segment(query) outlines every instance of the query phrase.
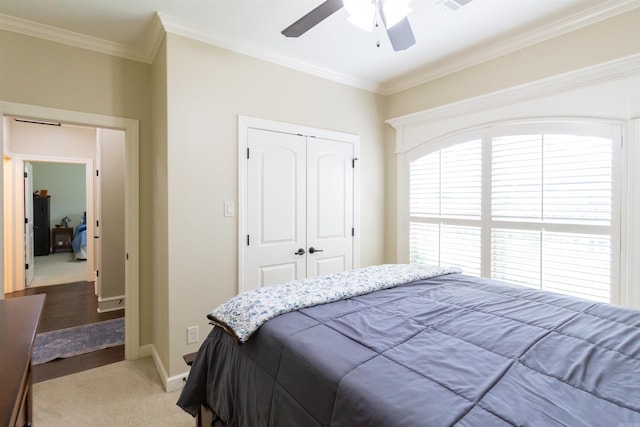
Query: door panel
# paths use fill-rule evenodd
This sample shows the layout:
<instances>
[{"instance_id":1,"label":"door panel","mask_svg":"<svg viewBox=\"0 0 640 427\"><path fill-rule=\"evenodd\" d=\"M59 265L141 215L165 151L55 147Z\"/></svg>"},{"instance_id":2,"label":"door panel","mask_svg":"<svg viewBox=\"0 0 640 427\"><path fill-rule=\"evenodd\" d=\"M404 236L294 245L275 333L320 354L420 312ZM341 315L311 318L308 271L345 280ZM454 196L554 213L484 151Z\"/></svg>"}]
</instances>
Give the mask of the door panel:
<instances>
[{"instance_id":1,"label":"door panel","mask_svg":"<svg viewBox=\"0 0 640 427\"><path fill-rule=\"evenodd\" d=\"M298 222L296 217L299 211L297 203L301 198L299 178L297 174L300 168L298 164L303 153L281 147L265 147L259 154L259 167L261 171L260 180L258 184L261 203L258 210L261 214L260 231L260 245L295 244L298 240L299 234L297 228Z\"/></svg>"},{"instance_id":2,"label":"door panel","mask_svg":"<svg viewBox=\"0 0 640 427\"><path fill-rule=\"evenodd\" d=\"M295 280L299 278L298 259L296 262L286 263L281 263L277 265L271 266L264 265L260 266L260 273L259 286L262 287Z\"/></svg>"},{"instance_id":3,"label":"door panel","mask_svg":"<svg viewBox=\"0 0 640 427\"><path fill-rule=\"evenodd\" d=\"M313 138L308 144L307 181L307 244L309 248L313 247L317 252L308 251L307 262L307 277L311 277L352 269L352 251L353 239L351 232L353 225L353 144Z\"/></svg>"},{"instance_id":4,"label":"door panel","mask_svg":"<svg viewBox=\"0 0 640 427\"><path fill-rule=\"evenodd\" d=\"M253 289L285 281L304 278L306 274L304 255L295 255L299 248L304 248L306 235L305 201L306 181L305 177L306 145L302 136L253 129L249 129L248 136L250 155L248 161L247 192L247 229L248 235L247 258L247 266L245 274L246 289Z\"/></svg>"},{"instance_id":5,"label":"door panel","mask_svg":"<svg viewBox=\"0 0 640 427\"><path fill-rule=\"evenodd\" d=\"M314 263L317 275L319 276L337 272L347 270L346 265L351 264L347 262L347 261L345 256L338 256L334 257L324 257L320 258L318 257L314 258L315 262Z\"/></svg>"}]
</instances>

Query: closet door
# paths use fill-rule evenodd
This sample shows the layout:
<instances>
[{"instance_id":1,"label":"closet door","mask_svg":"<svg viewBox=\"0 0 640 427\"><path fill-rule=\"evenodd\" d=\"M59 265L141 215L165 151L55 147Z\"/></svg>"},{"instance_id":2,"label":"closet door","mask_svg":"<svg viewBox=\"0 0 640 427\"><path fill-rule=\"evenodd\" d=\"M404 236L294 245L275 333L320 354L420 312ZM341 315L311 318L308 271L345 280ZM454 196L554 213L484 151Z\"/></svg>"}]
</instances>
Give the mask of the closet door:
<instances>
[{"instance_id":1,"label":"closet door","mask_svg":"<svg viewBox=\"0 0 640 427\"><path fill-rule=\"evenodd\" d=\"M353 144L264 130L248 129L247 188L247 241L240 243L246 245L246 260L244 272L244 290L351 269L353 264L353 168Z\"/></svg>"},{"instance_id":2,"label":"closet door","mask_svg":"<svg viewBox=\"0 0 640 427\"><path fill-rule=\"evenodd\" d=\"M305 138L301 136L253 129L249 129L249 149L247 185L247 242L240 242L247 245L247 261L245 273L246 289L252 289L306 277L306 203L306 147Z\"/></svg>"},{"instance_id":3,"label":"closet door","mask_svg":"<svg viewBox=\"0 0 640 427\"><path fill-rule=\"evenodd\" d=\"M353 240L352 234L353 220L353 144L310 138L307 148L307 278L351 269Z\"/></svg>"}]
</instances>

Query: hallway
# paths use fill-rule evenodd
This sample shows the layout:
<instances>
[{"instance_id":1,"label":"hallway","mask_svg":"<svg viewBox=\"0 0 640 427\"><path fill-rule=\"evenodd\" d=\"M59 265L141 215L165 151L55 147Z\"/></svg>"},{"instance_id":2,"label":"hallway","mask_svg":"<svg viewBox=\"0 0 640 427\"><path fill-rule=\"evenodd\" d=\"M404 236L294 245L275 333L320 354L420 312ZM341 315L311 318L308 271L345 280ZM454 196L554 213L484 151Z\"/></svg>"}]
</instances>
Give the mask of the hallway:
<instances>
[{"instance_id":1,"label":"hallway","mask_svg":"<svg viewBox=\"0 0 640 427\"><path fill-rule=\"evenodd\" d=\"M82 260L76 260L72 252L63 252L61 253L50 254L46 256L38 256L34 257L34 267L35 271L34 278L29 287L34 287L73 283L86 281L87 277L87 262Z\"/></svg>"},{"instance_id":2,"label":"hallway","mask_svg":"<svg viewBox=\"0 0 640 427\"><path fill-rule=\"evenodd\" d=\"M73 283L51 286L40 286L21 291L5 294L5 299L42 293L46 294L46 298L38 329L39 333L92 323L117 318L125 316L124 310L118 310L105 313L97 313L97 298L94 293L94 283L86 282ZM33 367L34 375L34 383L86 370L124 360L124 345L119 346L64 359L59 359Z\"/></svg>"}]
</instances>

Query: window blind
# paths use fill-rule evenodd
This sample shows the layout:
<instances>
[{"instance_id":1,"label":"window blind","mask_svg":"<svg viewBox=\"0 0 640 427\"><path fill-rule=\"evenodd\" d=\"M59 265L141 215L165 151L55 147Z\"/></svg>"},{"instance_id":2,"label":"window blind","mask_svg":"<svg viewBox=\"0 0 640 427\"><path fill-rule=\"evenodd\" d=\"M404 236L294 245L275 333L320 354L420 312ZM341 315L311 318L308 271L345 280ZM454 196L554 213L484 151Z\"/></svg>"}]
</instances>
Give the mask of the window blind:
<instances>
[{"instance_id":1,"label":"window blind","mask_svg":"<svg viewBox=\"0 0 640 427\"><path fill-rule=\"evenodd\" d=\"M458 217L479 218L481 211L481 152L482 148L481 141L477 140L459 144L449 148L441 150L441 215Z\"/></svg>"},{"instance_id":2,"label":"window blind","mask_svg":"<svg viewBox=\"0 0 640 427\"><path fill-rule=\"evenodd\" d=\"M481 229L480 225L482 197L482 140L473 140L428 154L411 163L409 184L410 206L410 262L437 265L457 265L462 267L467 274L481 275Z\"/></svg>"},{"instance_id":3,"label":"window blind","mask_svg":"<svg viewBox=\"0 0 640 427\"><path fill-rule=\"evenodd\" d=\"M466 274L487 276L513 283L603 301L610 301L612 269L611 239L613 183L613 143L611 139L565 134L528 134L493 137L466 142L435 151L412 162L410 166L410 262L461 266ZM489 159L482 159L482 144L488 144ZM483 183L482 176L489 177L488 182ZM483 201L488 204L483 211Z\"/></svg>"},{"instance_id":4,"label":"window blind","mask_svg":"<svg viewBox=\"0 0 640 427\"><path fill-rule=\"evenodd\" d=\"M517 136L494 138L492 144L491 177L491 202L493 218L508 219L540 218L542 210L542 156L541 137L534 135Z\"/></svg>"},{"instance_id":5,"label":"window blind","mask_svg":"<svg viewBox=\"0 0 640 427\"><path fill-rule=\"evenodd\" d=\"M575 223L588 223L610 225L611 218L612 178L612 148L610 140L566 135L545 135L543 142L543 197L544 205L543 216L545 220L564 221Z\"/></svg>"}]
</instances>

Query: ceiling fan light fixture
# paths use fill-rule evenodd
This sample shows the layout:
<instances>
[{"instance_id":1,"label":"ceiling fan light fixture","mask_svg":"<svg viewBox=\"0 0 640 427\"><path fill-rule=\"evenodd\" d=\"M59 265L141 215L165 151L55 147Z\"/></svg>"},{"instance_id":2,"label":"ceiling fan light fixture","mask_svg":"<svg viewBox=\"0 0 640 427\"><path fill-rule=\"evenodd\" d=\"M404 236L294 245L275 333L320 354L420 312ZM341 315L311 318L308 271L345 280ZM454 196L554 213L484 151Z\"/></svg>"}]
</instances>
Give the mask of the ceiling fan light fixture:
<instances>
[{"instance_id":1,"label":"ceiling fan light fixture","mask_svg":"<svg viewBox=\"0 0 640 427\"><path fill-rule=\"evenodd\" d=\"M382 2L382 7L384 12L386 24L386 28L388 29L392 27L410 14L412 10L409 6L410 0L385 0Z\"/></svg>"},{"instance_id":2,"label":"ceiling fan light fixture","mask_svg":"<svg viewBox=\"0 0 640 427\"><path fill-rule=\"evenodd\" d=\"M358 27L367 31L373 30L379 17L379 8L382 8L387 29L392 27L406 17L412 10L409 6L410 0L343 0L344 6L349 15L349 22Z\"/></svg>"},{"instance_id":3,"label":"ceiling fan light fixture","mask_svg":"<svg viewBox=\"0 0 640 427\"><path fill-rule=\"evenodd\" d=\"M376 12L374 2L370 0L343 0L344 6L349 15L348 21L357 27L367 31L372 31L375 22Z\"/></svg>"}]
</instances>

